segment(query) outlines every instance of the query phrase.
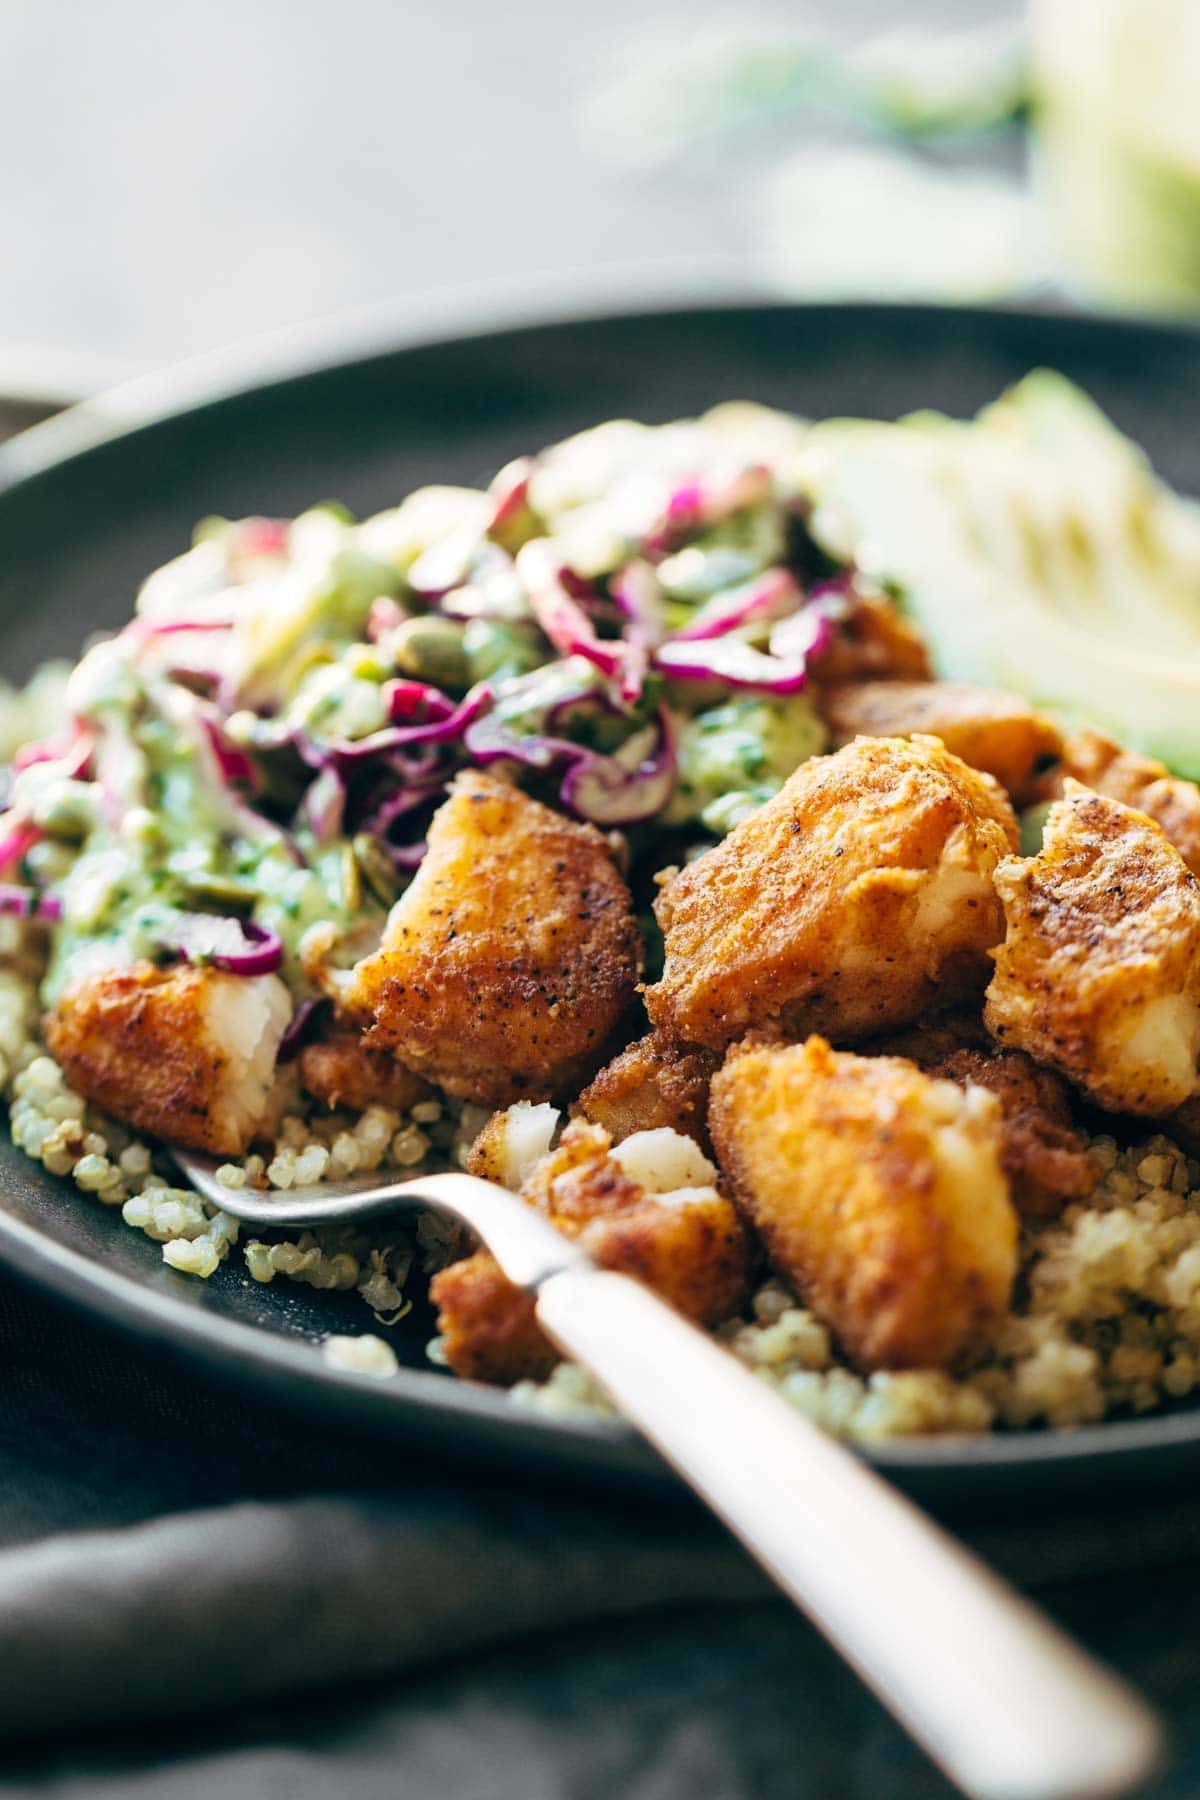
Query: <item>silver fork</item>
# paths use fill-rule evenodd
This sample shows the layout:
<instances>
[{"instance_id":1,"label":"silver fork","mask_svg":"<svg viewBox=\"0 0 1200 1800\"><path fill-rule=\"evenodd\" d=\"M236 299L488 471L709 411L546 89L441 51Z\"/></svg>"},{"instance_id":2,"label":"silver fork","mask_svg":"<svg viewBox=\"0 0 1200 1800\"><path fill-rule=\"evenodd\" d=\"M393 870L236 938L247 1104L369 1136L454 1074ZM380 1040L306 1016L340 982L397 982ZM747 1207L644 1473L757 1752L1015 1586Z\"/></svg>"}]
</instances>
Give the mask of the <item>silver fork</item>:
<instances>
[{"instance_id":1,"label":"silver fork","mask_svg":"<svg viewBox=\"0 0 1200 1800\"><path fill-rule=\"evenodd\" d=\"M1102 1800L1127 1793L1158 1767L1164 1748L1158 1721L1145 1703L856 1457L777 1397L733 1356L637 1281L601 1268L516 1195L480 1179L453 1171L382 1184L369 1177L268 1195L219 1183L215 1161L176 1149L174 1159L199 1192L232 1216L255 1227L349 1225L404 1208L435 1208L456 1217L483 1241L510 1280L535 1295L537 1318L550 1340L597 1378L617 1405L829 1639L963 1792L980 1800Z\"/></svg>"}]
</instances>

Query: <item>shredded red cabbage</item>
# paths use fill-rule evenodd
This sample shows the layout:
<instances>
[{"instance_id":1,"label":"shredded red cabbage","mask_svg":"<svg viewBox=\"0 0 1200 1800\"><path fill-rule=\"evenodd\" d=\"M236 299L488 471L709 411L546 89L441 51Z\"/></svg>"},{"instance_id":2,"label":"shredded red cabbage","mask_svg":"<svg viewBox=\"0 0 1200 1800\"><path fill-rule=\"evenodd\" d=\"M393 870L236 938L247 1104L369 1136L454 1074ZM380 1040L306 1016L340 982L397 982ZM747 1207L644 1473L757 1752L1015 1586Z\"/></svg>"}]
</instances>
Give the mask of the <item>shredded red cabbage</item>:
<instances>
[{"instance_id":1,"label":"shredded red cabbage","mask_svg":"<svg viewBox=\"0 0 1200 1800\"><path fill-rule=\"evenodd\" d=\"M257 976L277 972L283 961L283 943L276 931L253 922L200 913L180 914L169 938L163 937L163 946L185 962L205 963L230 973L243 976Z\"/></svg>"},{"instance_id":2,"label":"shredded red cabbage","mask_svg":"<svg viewBox=\"0 0 1200 1800\"><path fill-rule=\"evenodd\" d=\"M145 643L157 638L181 634L219 632L231 630L236 622L234 615L204 619L170 619L162 621L142 618L135 619L125 628L125 632L139 643Z\"/></svg>"},{"instance_id":3,"label":"shredded red cabbage","mask_svg":"<svg viewBox=\"0 0 1200 1800\"><path fill-rule=\"evenodd\" d=\"M733 591L719 595L700 608L684 627L676 633L676 641L701 641L716 638L756 620L781 617L794 611L803 601L803 593L793 575L785 568L773 568Z\"/></svg>"},{"instance_id":4,"label":"shredded red cabbage","mask_svg":"<svg viewBox=\"0 0 1200 1800\"><path fill-rule=\"evenodd\" d=\"M92 736L87 731L77 730L77 734L69 744L57 744L46 742L28 744L17 751L10 767L18 773L29 767L46 762L60 762L64 764L63 775L69 779L77 779L83 776L89 764L94 746Z\"/></svg>"},{"instance_id":5,"label":"shredded red cabbage","mask_svg":"<svg viewBox=\"0 0 1200 1800\"><path fill-rule=\"evenodd\" d=\"M692 476L680 482L669 495L663 513L643 538L643 549L652 557L662 556L692 533L718 523L743 510L768 500L772 489L772 475L767 465L754 464L712 481Z\"/></svg>"},{"instance_id":6,"label":"shredded red cabbage","mask_svg":"<svg viewBox=\"0 0 1200 1800\"><path fill-rule=\"evenodd\" d=\"M290 525L289 520L263 517L251 517L238 522L233 535L233 548L239 554L249 556L281 556L288 550Z\"/></svg>"},{"instance_id":7,"label":"shredded red cabbage","mask_svg":"<svg viewBox=\"0 0 1200 1800\"><path fill-rule=\"evenodd\" d=\"M251 758L239 747L230 742L223 729L223 724L216 712L205 707L198 709L198 715L221 776L228 782L241 784L255 791L259 787L257 772Z\"/></svg>"},{"instance_id":8,"label":"shredded red cabbage","mask_svg":"<svg viewBox=\"0 0 1200 1800\"><path fill-rule=\"evenodd\" d=\"M610 597L632 629L652 643L659 642L665 633L662 589L652 566L643 559L634 559L622 567L612 578L609 584Z\"/></svg>"},{"instance_id":9,"label":"shredded red cabbage","mask_svg":"<svg viewBox=\"0 0 1200 1800\"><path fill-rule=\"evenodd\" d=\"M534 458L526 456L516 459L502 468L490 485L488 492L492 503L492 511L486 527L486 534L490 537L503 532L519 515L527 503L530 480L535 467Z\"/></svg>"},{"instance_id":10,"label":"shredded red cabbage","mask_svg":"<svg viewBox=\"0 0 1200 1800\"><path fill-rule=\"evenodd\" d=\"M0 840L0 873L20 862L30 849L40 841L43 834L40 829L25 821L19 820L13 822Z\"/></svg>"},{"instance_id":11,"label":"shredded red cabbage","mask_svg":"<svg viewBox=\"0 0 1200 1800\"><path fill-rule=\"evenodd\" d=\"M581 747L569 741L541 734L524 734L513 731L509 725L490 715L474 723L465 734L464 747L475 761L485 766L497 760L512 760L531 768L545 771L566 758L571 758L580 753Z\"/></svg>"},{"instance_id":12,"label":"shredded red cabbage","mask_svg":"<svg viewBox=\"0 0 1200 1800\"><path fill-rule=\"evenodd\" d=\"M62 901L57 897L25 886L4 882L0 884L0 913L26 918L37 918L55 923L63 917Z\"/></svg>"},{"instance_id":13,"label":"shredded red cabbage","mask_svg":"<svg viewBox=\"0 0 1200 1800\"><path fill-rule=\"evenodd\" d=\"M442 777L424 785L405 786L388 794L362 817L360 829L383 839L396 821L435 803L445 794L446 778ZM384 846L391 852L396 847L388 843Z\"/></svg>"},{"instance_id":14,"label":"shredded red cabbage","mask_svg":"<svg viewBox=\"0 0 1200 1800\"><path fill-rule=\"evenodd\" d=\"M658 711L659 737L653 752L633 772L615 758L571 741L545 734L521 735L491 714L473 723L465 735L465 747L477 762L485 764L506 758L538 770L564 769L559 799L576 815L604 825L632 824L650 818L667 802L677 780L673 725L667 708Z\"/></svg>"},{"instance_id":15,"label":"shredded red cabbage","mask_svg":"<svg viewBox=\"0 0 1200 1800\"><path fill-rule=\"evenodd\" d=\"M428 714L428 722L442 722L455 712L454 702L432 685L412 680L394 680L387 683L381 691L386 703L389 718L394 723L411 720L423 710Z\"/></svg>"},{"instance_id":16,"label":"shredded red cabbage","mask_svg":"<svg viewBox=\"0 0 1200 1800\"><path fill-rule=\"evenodd\" d=\"M802 692L808 678L808 661L827 646L833 626L825 609L810 605L776 624L769 638L769 654L757 650L739 636L729 635L698 640L677 638L659 647L655 654L655 667L662 673L676 680L720 680L733 687L759 689L781 696Z\"/></svg>"},{"instance_id":17,"label":"shredded red cabbage","mask_svg":"<svg viewBox=\"0 0 1200 1800\"><path fill-rule=\"evenodd\" d=\"M829 607L815 600L802 609L785 617L772 627L769 639L771 655L784 660L800 656L806 660L819 656L828 649L834 634L835 621Z\"/></svg>"},{"instance_id":18,"label":"shredded red cabbage","mask_svg":"<svg viewBox=\"0 0 1200 1800\"><path fill-rule=\"evenodd\" d=\"M294 1060L306 1043L310 1040L331 1010L331 1002L323 998L301 1000L296 1008L292 1018L280 1041L276 1059L277 1065L285 1065Z\"/></svg>"},{"instance_id":19,"label":"shredded red cabbage","mask_svg":"<svg viewBox=\"0 0 1200 1800\"><path fill-rule=\"evenodd\" d=\"M525 545L517 553L515 563L537 623L552 645L564 656L580 655L611 678L621 672L628 655L628 647L623 640L600 640L583 607L567 585L568 571L562 566L549 540L539 539Z\"/></svg>"},{"instance_id":20,"label":"shredded red cabbage","mask_svg":"<svg viewBox=\"0 0 1200 1800\"><path fill-rule=\"evenodd\" d=\"M675 787L677 776L674 727L668 708L659 708L659 738L653 750L632 772L613 757L587 751L568 767L560 792L562 800L574 813L599 825L625 825L649 820L667 804Z\"/></svg>"},{"instance_id":21,"label":"shredded red cabbage","mask_svg":"<svg viewBox=\"0 0 1200 1800\"><path fill-rule=\"evenodd\" d=\"M580 686L563 692L546 710L542 722L544 734L549 737L565 736L569 730L571 715L584 708L593 717L600 714L613 718L628 718L627 710L613 699L610 693L592 686Z\"/></svg>"},{"instance_id":22,"label":"shredded red cabbage","mask_svg":"<svg viewBox=\"0 0 1200 1800\"><path fill-rule=\"evenodd\" d=\"M419 690L424 703L434 716L425 722L414 725L388 727L359 740L336 740L324 747L296 739L301 755L314 766L321 766L328 761L348 765L413 745L432 745L454 741L461 737L466 726L486 708L492 697L491 685L483 682L472 689L457 706L438 691L418 683L393 682L385 684L384 697L392 716L412 716L406 709L415 709L414 690Z\"/></svg>"},{"instance_id":23,"label":"shredded red cabbage","mask_svg":"<svg viewBox=\"0 0 1200 1800\"><path fill-rule=\"evenodd\" d=\"M621 693L624 700L632 702L639 698L650 666L652 652L665 636L664 595L653 569L645 560L635 559L618 571L609 584L610 597L626 621L624 635L627 651L621 674Z\"/></svg>"}]
</instances>

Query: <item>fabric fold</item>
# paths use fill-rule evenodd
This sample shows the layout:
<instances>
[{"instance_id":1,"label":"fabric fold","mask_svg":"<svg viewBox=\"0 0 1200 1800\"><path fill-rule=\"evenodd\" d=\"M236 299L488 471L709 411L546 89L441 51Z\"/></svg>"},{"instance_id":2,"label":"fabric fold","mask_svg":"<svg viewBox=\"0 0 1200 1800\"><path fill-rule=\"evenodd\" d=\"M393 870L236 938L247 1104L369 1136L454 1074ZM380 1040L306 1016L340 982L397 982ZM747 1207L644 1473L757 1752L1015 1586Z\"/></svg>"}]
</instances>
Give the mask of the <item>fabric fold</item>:
<instances>
[{"instance_id":1,"label":"fabric fold","mask_svg":"<svg viewBox=\"0 0 1200 1800\"><path fill-rule=\"evenodd\" d=\"M607 1533L580 1507L442 1497L415 1508L411 1501L342 1496L232 1505L115 1531L63 1536L0 1557L0 1737L12 1739L262 1698L372 1679L533 1631L675 1603L760 1598L773 1590L746 1557L715 1534L680 1531L667 1514L648 1526L627 1518Z\"/></svg>"},{"instance_id":2,"label":"fabric fold","mask_svg":"<svg viewBox=\"0 0 1200 1800\"><path fill-rule=\"evenodd\" d=\"M0 1555L0 1738L8 1741L202 1712L216 1706L350 1687L547 1630L676 1605L762 1601L777 1591L730 1538L696 1514L612 1496L597 1502L555 1495L544 1499L465 1483L458 1490L430 1485L393 1497L351 1493L224 1505L120 1529L65 1534ZM965 1534L980 1554L1012 1579L1035 1585L1083 1580L1112 1569L1113 1514L996 1521ZM1128 1564L1165 1564L1200 1551L1200 1528L1192 1502L1121 1512Z\"/></svg>"}]
</instances>

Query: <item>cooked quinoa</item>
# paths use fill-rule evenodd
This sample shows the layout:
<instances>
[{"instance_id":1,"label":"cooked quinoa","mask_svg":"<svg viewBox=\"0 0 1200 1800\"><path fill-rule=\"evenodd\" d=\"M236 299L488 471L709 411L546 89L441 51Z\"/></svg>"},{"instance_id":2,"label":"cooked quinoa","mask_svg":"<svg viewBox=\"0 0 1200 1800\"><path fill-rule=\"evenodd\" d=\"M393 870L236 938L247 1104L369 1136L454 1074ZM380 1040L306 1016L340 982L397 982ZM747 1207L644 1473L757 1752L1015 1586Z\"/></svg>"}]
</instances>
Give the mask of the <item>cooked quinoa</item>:
<instances>
[{"instance_id":1,"label":"cooked quinoa","mask_svg":"<svg viewBox=\"0 0 1200 1800\"><path fill-rule=\"evenodd\" d=\"M859 1374L839 1361L827 1329L775 1278L758 1288L748 1317L721 1330L735 1354L790 1403L837 1436L861 1441L1039 1425L1074 1426L1184 1398L1200 1383L1200 1164L1158 1133L1129 1148L1104 1135L1090 1140L1102 1177L1088 1201L1025 1231L1016 1304L975 1366L957 1377L935 1369ZM404 1289L413 1270L440 1266L455 1243L454 1227L431 1213L380 1243L353 1229L240 1241L237 1220L168 1180L147 1144L73 1095L36 1034L38 955L18 921L0 919L0 1092L9 1102L11 1140L51 1173L66 1178L159 1244L164 1262L180 1271L207 1279L235 1250L257 1282L283 1277L319 1289L356 1290L386 1330L412 1307ZM377 1105L358 1116L307 1109L297 1091L269 1149L222 1168L225 1184L276 1189L361 1170L392 1168L407 1173L461 1159L486 1115L481 1109L425 1099L404 1116ZM514 1402L561 1419L612 1414L604 1394L582 1370L564 1361L544 1383L520 1382L510 1391ZM325 1358L340 1367L386 1379L399 1366L385 1337L327 1339Z\"/></svg>"},{"instance_id":2,"label":"cooked quinoa","mask_svg":"<svg viewBox=\"0 0 1200 1800\"><path fill-rule=\"evenodd\" d=\"M1200 1164L1159 1134L1126 1149L1107 1136L1093 1136L1091 1146L1103 1173L1087 1203L1071 1205L1054 1221L1025 1230L1017 1302L976 1365L956 1378L936 1369L859 1374L839 1361L826 1328L774 1278L757 1289L749 1320L733 1323L721 1332L737 1355L791 1404L833 1434L858 1441L1041 1425L1068 1427L1096 1422L1115 1412L1140 1412L1190 1394L1200 1382ZM556 1417L601 1416L612 1411L601 1391L582 1370L564 1363L543 1383L523 1382L512 1390L514 1400Z\"/></svg>"},{"instance_id":3,"label":"cooked quinoa","mask_svg":"<svg viewBox=\"0 0 1200 1800\"><path fill-rule=\"evenodd\" d=\"M39 1037L37 990L42 964L34 932L15 919L0 917L0 1098L9 1101L9 1133L15 1145L57 1177L70 1178L82 1192L108 1206L120 1208L123 1222L160 1244L163 1261L180 1272L207 1280L236 1247L254 1281L270 1283L277 1275L321 1290L356 1290L380 1322L391 1327L412 1308L403 1290L415 1262L426 1269L440 1265L457 1240L454 1228L431 1215L391 1232L382 1243L352 1228L241 1240L239 1222L189 1189L173 1186L166 1165L151 1146L74 1094ZM219 1168L220 1180L232 1191L248 1186L279 1191L360 1171L393 1170L400 1176L460 1158L478 1124L478 1110L445 1101L419 1100L407 1115L376 1105L356 1116L309 1103L293 1082L272 1146ZM369 1372L381 1373L378 1357Z\"/></svg>"}]
</instances>

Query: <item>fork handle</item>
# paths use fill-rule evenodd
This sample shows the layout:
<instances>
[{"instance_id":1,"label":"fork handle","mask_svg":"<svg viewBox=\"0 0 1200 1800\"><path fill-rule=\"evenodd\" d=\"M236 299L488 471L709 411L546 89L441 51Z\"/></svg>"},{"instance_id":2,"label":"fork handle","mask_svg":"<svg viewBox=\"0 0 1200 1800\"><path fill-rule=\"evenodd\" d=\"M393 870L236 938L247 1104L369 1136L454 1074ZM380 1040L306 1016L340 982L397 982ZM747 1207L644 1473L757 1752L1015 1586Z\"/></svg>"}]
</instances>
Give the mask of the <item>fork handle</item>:
<instances>
[{"instance_id":1,"label":"fork handle","mask_svg":"<svg viewBox=\"0 0 1200 1800\"><path fill-rule=\"evenodd\" d=\"M778 1398L731 1355L644 1287L622 1274L574 1267L546 1278L538 1291L537 1317L552 1340L600 1381L621 1411L666 1458L827 1637L963 1792L980 1800L1097 1800L1125 1794L1158 1766L1163 1745L1156 1717L1138 1697L851 1453Z\"/></svg>"}]
</instances>

